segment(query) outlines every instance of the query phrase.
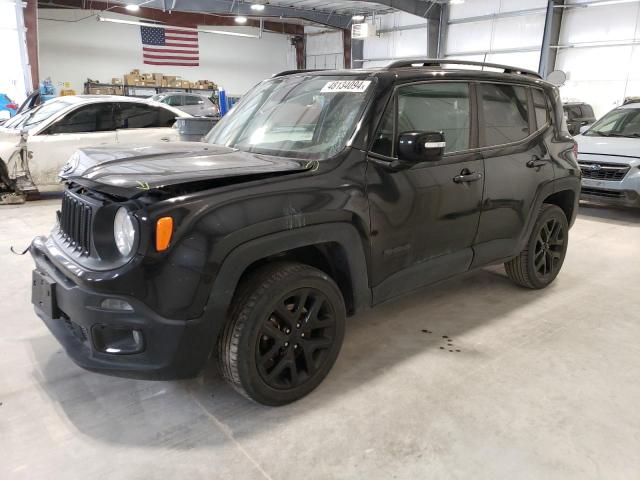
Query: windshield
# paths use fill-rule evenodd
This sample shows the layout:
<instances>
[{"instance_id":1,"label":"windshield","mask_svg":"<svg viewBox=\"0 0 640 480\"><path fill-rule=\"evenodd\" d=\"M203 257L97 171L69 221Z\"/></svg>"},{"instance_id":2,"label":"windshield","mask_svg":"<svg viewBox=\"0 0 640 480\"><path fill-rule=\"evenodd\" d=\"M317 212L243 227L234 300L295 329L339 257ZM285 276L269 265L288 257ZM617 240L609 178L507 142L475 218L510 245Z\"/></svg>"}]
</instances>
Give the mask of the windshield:
<instances>
[{"instance_id":1,"label":"windshield","mask_svg":"<svg viewBox=\"0 0 640 480\"><path fill-rule=\"evenodd\" d=\"M341 76L298 75L291 77L283 77L263 82L243 98L241 102L214 127L204 140L210 143L219 144L249 152L308 159L324 159L335 155L344 149L348 140L353 133L373 89L372 80L364 80L367 75L353 76Z\"/></svg>"},{"instance_id":2,"label":"windshield","mask_svg":"<svg viewBox=\"0 0 640 480\"><path fill-rule=\"evenodd\" d=\"M73 105L77 102L73 102L61 100L56 100L52 101L49 101L31 111L25 112L26 121L22 125L25 130L28 130L37 126L48 119L52 116L71 105Z\"/></svg>"},{"instance_id":3,"label":"windshield","mask_svg":"<svg viewBox=\"0 0 640 480\"><path fill-rule=\"evenodd\" d=\"M620 108L611 111L593 125L584 135L589 136L616 137L640 137L640 108Z\"/></svg>"}]
</instances>

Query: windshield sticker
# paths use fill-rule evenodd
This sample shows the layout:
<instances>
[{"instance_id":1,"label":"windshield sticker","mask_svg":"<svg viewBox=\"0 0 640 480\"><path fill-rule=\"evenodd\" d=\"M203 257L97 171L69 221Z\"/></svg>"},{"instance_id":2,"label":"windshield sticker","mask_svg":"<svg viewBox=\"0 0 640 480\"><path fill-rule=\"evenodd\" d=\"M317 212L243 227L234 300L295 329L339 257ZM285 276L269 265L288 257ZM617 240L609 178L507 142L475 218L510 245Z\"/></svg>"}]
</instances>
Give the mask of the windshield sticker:
<instances>
[{"instance_id":1,"label":"windshield sticker","mask_svg":"<svg viewBox=\"0 0 640 480\"><path fill-rule=\"evenodd\" d=\"M363 81L359 80L351 80L349 81L331 81L326 83L322 89L321 93L343 92L358 93L364 93L370 84L372 82L368 80Z\"/></svg>"}]
</instances>

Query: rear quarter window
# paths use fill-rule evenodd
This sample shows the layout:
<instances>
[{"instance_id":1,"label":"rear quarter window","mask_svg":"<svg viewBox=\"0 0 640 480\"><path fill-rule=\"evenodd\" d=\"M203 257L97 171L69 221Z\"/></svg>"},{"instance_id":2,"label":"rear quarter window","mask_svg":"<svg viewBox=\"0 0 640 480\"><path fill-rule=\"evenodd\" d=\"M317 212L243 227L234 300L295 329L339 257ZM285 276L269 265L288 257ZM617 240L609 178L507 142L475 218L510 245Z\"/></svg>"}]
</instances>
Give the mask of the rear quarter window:
<instances>
[{"instance_id":1,"label":"rear quarter window","mask_svg":"<svg viewBox=\"0 0 640 480\"><path fill-rule=\"evenodd\" d=\"M528 117L528 105L526 87L504 84L486 84L479 84L480 107L482 115L482 121L480 127L480 134L481 146L496 146L516 142L525 138L529 135L530 131Z\"/></svg>"}]
</instances>

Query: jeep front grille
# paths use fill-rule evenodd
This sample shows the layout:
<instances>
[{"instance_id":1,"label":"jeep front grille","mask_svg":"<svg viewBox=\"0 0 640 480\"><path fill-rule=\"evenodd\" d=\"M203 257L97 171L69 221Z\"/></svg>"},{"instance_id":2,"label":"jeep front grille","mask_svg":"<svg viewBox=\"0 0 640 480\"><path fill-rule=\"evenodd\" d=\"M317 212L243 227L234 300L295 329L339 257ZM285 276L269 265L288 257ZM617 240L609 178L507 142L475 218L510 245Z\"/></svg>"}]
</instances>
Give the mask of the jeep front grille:
<instances>
[{"instance_id":1,"label":"jeep front grille","mask_svg":"<svg viewBox=\"0 0 640 480\"><path fill-rule=\"evenodd\" d=\"M630 168L629 166L607 163L579 161L579 165L581 169L583 178L598 180L617 181L621 181L626 175Z\"/></svg>"},{"instance_id":2,"label":"jeep front grille","mask_svg":"<svg viewBox=\"0 0 640 480\"><path fill-rule=\"evenodd\" d=\"M79 250L84 255L89 255L91 247L92 206L88 203L83 202L81 199L65 191L63 195L61 211L59 217L60 231L63 237L73 249Z\"/></svg>"}]
</instances>

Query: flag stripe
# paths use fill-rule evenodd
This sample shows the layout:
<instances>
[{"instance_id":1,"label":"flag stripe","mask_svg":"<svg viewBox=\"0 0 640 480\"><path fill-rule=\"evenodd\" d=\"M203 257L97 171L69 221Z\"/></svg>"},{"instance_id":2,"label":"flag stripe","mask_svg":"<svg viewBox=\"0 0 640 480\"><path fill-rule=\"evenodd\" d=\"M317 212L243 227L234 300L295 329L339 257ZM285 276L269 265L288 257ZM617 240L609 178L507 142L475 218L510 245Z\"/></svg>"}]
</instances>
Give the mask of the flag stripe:
<instances>
[{"instance_id":1,"label":"flag stripe","mask_svg":"<svg viewBox=\"0 0 640 480\"><path fill-rule=\"evenodd\" d=\"M184 62L180 63L165 61L160 62L144 60L144 64L153 65L157 65L178 66L199 66L199 62L193 63L188 63Z\"/></svg>"},{"instance_id":2,"label":"flag stripe","mask_svg":"<svg viewBox=\"0 0 640 480\"><path fill-rule=\"evenodd\" d=\"M188 35L195 36L199 35L197 31L190 31L178 30L167 28L165 30L166 33L173 34Z\"/></svg>"},{"instance_id":3,"label":"flag stripe","mask_svg":"<svg viewBox=\"0 0 640 480\"><path fill-rule=\"evenodd\" d=\"M189 60L198 61L200 57L196 56L178 56L170 55L172 56L162 55L157 55L145 54L144 57L146 59L148 58L153 59L157 59L178 60Z\"/></svg>"},{"instance_id":4,"label":"flag stripe","mask_svg":"<svg viewBox=\"0 0 640 480\"><path fill-rule=\"evenodd\" d=\"M196 46L198 45L198 41L196 40L192 40L178 37L166 36L166 40L165 43L172 42L178 42L183 43L186 45L192 46Z\"/></svg>"},{"instance_id":5,"label":"flag stripe","mask_svg":"<svg viewBox=\"0 0 640 480\"><path fill-rule=\"evenodd\" d=\"M189 54L198 54L198 50L185 50L181 49L163 48L154 48L144 47L143 49L143 53L149 52L156 53L168 53Z\"/></svg>"},{"instance_id":6,"label":"flag stripe","mask_svg":"<svg viewBox=\"0 0 640 480\"><path fill-rule=\"evenodd\" d=\"M197 43L192 46L193 45L177 42L168 42L168 41L164 43L167 46L177 47L181 47L197 49L198 47Z\"/></svg>"}]
</instances>

